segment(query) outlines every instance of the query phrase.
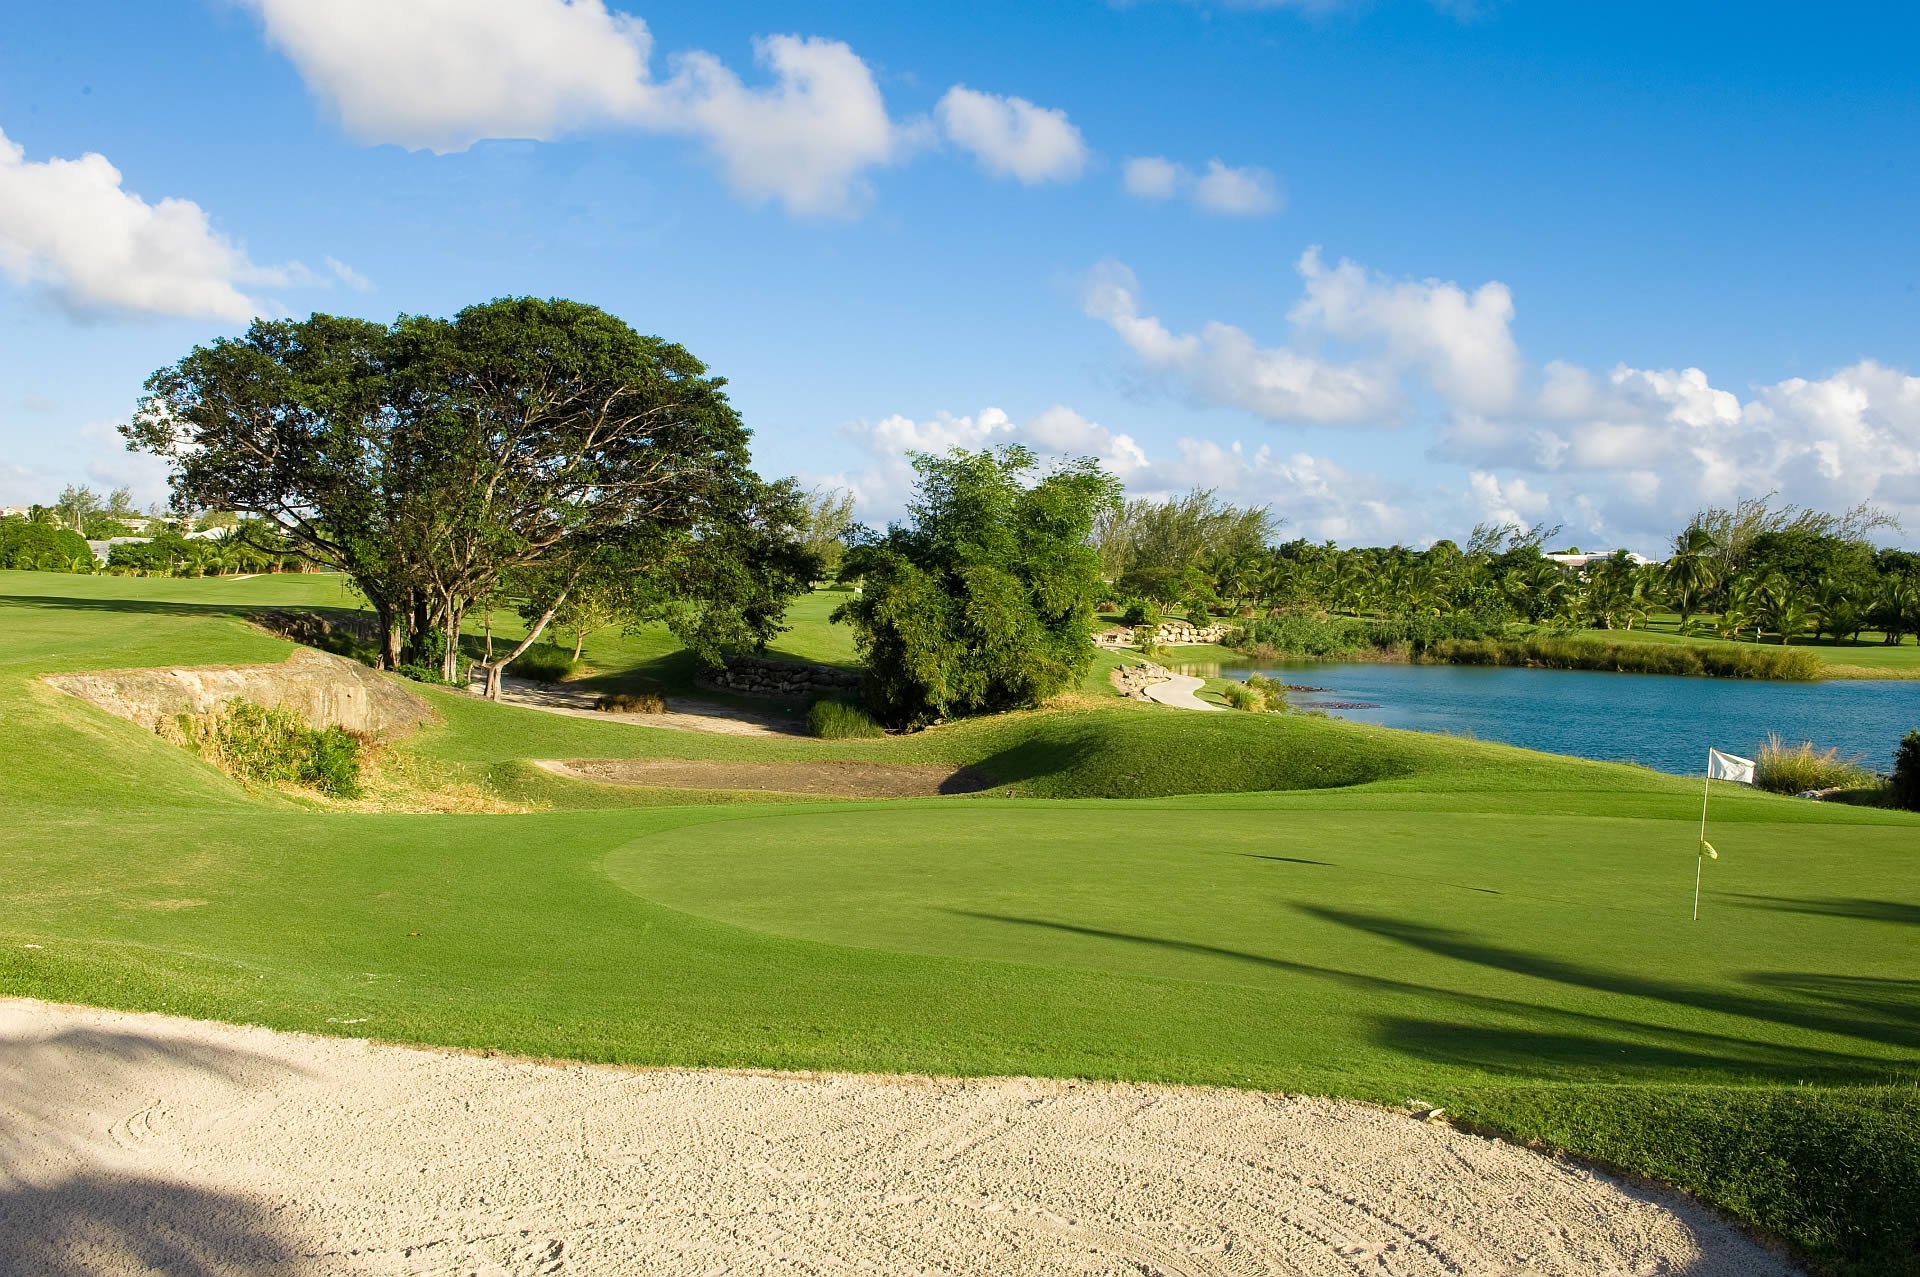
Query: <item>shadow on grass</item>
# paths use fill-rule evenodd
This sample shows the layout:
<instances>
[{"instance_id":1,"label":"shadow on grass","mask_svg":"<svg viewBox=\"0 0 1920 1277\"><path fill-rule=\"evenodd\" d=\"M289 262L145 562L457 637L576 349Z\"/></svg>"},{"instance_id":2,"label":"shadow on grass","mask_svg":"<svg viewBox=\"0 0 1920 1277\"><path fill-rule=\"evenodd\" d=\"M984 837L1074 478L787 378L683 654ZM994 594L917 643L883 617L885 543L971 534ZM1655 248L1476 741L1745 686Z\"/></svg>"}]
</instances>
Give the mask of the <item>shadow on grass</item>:
<instances>
[{"instance_id":1,"label":"shadow on grass","mask_svg":"<svg viewBox=\"0 0 1920 1277\"><path fill-rule=\"evenodd\" d=\"M177 1176L151 1176L122 1168L125 1154L115 1146L113 1167L101 1167L102 1129L114 1108L134 1115L119 1122L134 1139L142 1105L152 1106L152 1070L202 1074L235 1087L275 1066L251 1054L148 1033L79 1029L39 1036L0 1037L0 1271L48 1277L131 1271L197 1276L238 1272L309 1272L316 1250L293 1237L285 1220L260 1201L187 1183Z\"/></svg>"},{"instance_id":2,"label":"shadow on grass","mask_svg":"<svg viewBox=\"0 0 1920 1277\"><path fill-rule=\"evenodd\" d=\"M1467 933L1394 919L1309 905L1294 906L1309 916L1400 942L1405 945L1455 960L1570 986L1736 1017L1884 1044L1920 1047L1920 1030L1898 1018L1879 1014L1870 1019L1834 1015L1819 1007L1780 998L1766 998L1596 967L1510 948L1470 937ZM1765 987L1781 977L1763 973L1747 977L1747 982ZM1790 984L1776 983L1771 987L1792 988ZM1796 976L1798 980L1831 978Z\"/></svg>"},{"instance_id":3,"label":"shadow on grass","mask_svg":"<svg viewBox=\"0 0 1920 1277\"><path fill-rule=\"evenodd\" d=\"M1380 996L1380 1004L1363 1008L1374 1017L1379 1043L1420 1058L1487 1071L1538 1077L1543 1068L1573 1068L1614 1077L1643 1074L1653 1078L1680 1069L1701 1073L1753 1073L1837 1083L1884 1079L1887 1059L1841 1051L1760 1041L1743 1032L1715 1032L1325 967L1226 947L1033 918L962 910L947 910L954 915L1254 965L1269 970L1335 982L1360 993ZM1423 1008L1452 1008L1462 1019L1397 1014L1408 1002ZM1759 1017L1776 1023L1795 1023L1789 1016L1771 1014ZM1791 1008L1772 1002L1755 1004L1772 1012Z\"/></svg>"},{"instance_id":4,"label":"shadow on grass","mask_svg":"<svg viewBox=\"0 0 1920 1277\"><path fill-rule=\"evenodd\" d=\"M1303 858L1257 853L1243 853L1236 854L1246 858L1285 863L1326 867L1336 867L1331 862L1327 862Z\"/></svg>"},{"instance_id":5,"label":"shadow on grass","mask_svg":"<svg viewBox=\"0 0 1920 1277\"><path fill-rule=\"evenodd\" d=\"M250 619L263 613L294 611L341 615L362 615L357 609L349 605L332 606L301 603L297 606L265 603L184 602L141 598L108 599L10 594L0 594L0 607L13 606L35 609L165 615L181 617L208 617L223 616Z\"/></svg>"},{"instance_id":6,"label":"shadow on grass","mask_svg":"<svg viewBox=\"0 0 1920 1277\"><path fill-rule=\"evenodd\" d=\"M1831 898L1807 899L1732 893L1731 898L1741 908L1798 913L1827 917L1837 917L1920 926L1920 904L1859 898Z\"/></svg>"}]
</instances>

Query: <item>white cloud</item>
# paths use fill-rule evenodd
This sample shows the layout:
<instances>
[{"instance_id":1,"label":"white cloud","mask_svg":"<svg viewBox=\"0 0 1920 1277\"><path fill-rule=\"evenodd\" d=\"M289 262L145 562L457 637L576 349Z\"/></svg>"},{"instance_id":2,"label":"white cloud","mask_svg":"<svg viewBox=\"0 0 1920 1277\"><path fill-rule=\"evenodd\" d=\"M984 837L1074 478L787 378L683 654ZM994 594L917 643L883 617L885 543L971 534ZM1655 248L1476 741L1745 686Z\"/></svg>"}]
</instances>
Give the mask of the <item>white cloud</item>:
<instances>
[{"instance_id":1,"label":"white cloud","mask_svg":"<svg viewBox=\"0 0 1920 1277\"><path fill-rule=\"evenodd\" d=\"M1023 98L998 96L955 85L939 100L935 113L946 139L975 155L984 170L997 177L1011 177L1026 185L1073 180L1082 173L1089 154L1080 132L1060 109L1039 107Z\"/></svg>"},{"instance_id":2,"label":"white cloud","mask_svg":"<svg viewBox=\"0 0 1920 1277\"><path fill-rule=\"evenodd\" d=\"M1123 186L1128 193L1143 198L1163 200L1175 197L1182 182L1184 171L1179 166L1160 156L1131 157L1123 164Z\"/></svg>"},{"instance_id":3,"label":"white cloud","mask_svg":"<svg viewBox=\"0 0 1920 1277\"><path fill-rule=\"evenodd\" d=\"M78 314L139 313L240 321L277 308L251 291L255 287L301 282L311 273L296 264L265 268L252 262L240 245L214 229L204 209L190 200L166 197L153 204L123 187L122 174L101 154L27 162L24 148L0 133L0 271L19 285L44 289L60 305Z\"/></svg>"},{"instance_id":4,"label":"white cloud","mask_svg":"<svg viewBox=\"0 0 1920 1277\"><path fill-rule=\"evenodd\" d=\"M1506 285L1490 281L1469 294L1458 284L1433 280L1390 280L1371 275L1347 259L1330 269L1321 262L1318 248L1309 248L1296 265L1305 283L1305 295L1289 314L1295 324L1321 330L1344 341L1382 345L1396 366L1421 368L1438 391L1450 401L1480 411L1498 410L1513 400L1522 360L1509 330L1515 309Z\"/></svg>"},{"instance_id":5,"label":"white cloud","mask_svg":"<svg viewBox=\"0 0 1920 1277\"><path fill-rule=\"evenodd\" d=\"M1278 212L1284 204L1277 178L1269 170L1256 166L1233 167L1216 158L1209 161L1205 172L1198 175L1162 156L1138 156L1127 159L1122 170L1123 188L1130 194L1144 199L1168 200L1184 192L1199 209L1216 214L1250 216Z\"/></svg>"},{"instance_id":6,"label":"white cloud","mask_svg":"<svg viewBox=\"0 0 1920 1277\"><path fill-rule=\"evenodd\" d=\"M370 291L373 287L373 283L368 277L348 264L328 255L324 260L324 264L333 277L355 291Z\"/></svg>"},{"instance_id":7,"label":"white cloud","mask_svg":"<svg viewBox=\"0 0 1920 1277\"><path fill-rule=\"evenodd\" d=\"M1233 215L1257 215L1277 211L1281 206L1277 182L1270 172L1254 166L1234 168L1216 159L1209 161L1206 172L1194 182L1193 199L1197 206L1211 212Z\"/></svg>"},{"instance_id":8,"label":"white cloud","mask_svg":"<svg viewBox=\"0 0 1920 1277\"><path fill-rule=\"evenodd\" d=\"M756 42L756 57L774 73L775 85L751 90L713 56L702 53L686 55L673 87L671 121L702 136L721 162L733 190L752 201L778 198L793 213L838 215L857 211L866 198L864 171L899 158L911 143L908 135L891 121L880 91L865 63L844 42L782 35Z\"/></svg>"},{"instance_id":9,"label":"white cloud","mask_svg":"<svg viewBox=\"0 0 1920 1277\"><path fill-rule=\"evenodd\" d=\"M1174 376L1200 399L1245 409L1269 420L1348 424L1382 424L1396 413L1397 394L1390 368L1384 366L1334 363L1289 347L1261 347L1243 329L1212 321L1196 333L1175 335L1158 318L1139 313L1137 280L1126 266L1109 262L1092 273L1085 295L1085 313L1110 325L1149 368Z\"/></svg>"},{"instance_id":10,"label":"white cloud","mask_svg":"<svg viewBox=\"0 0 1920 1277\"><path fill-rule=\"evenodd\" d=\"M1151 455L1132 435L1110 429L1058 404L1022 422L995 407L962 417L946 413L919 420L902 415L848 425L840 433L860 451L862 463L847 472L810 477L854 492L861 519L878 522L900 517L911 493L913 477L907 454L913 451L940 453L954 447L975 449L1021 443L1046 458L1093 456L1127 485L1128 495L1164 498L1198 487L1215 489L1231 501L1271 505L1286 521L1286 534L1346 542L1423 542L1432 539L1421 504L1402 489L1370 475L1351 473L1330 459L1301 452L1283 455L1267 447L1181 437L1165 454Z\"/></svg>"},{"instance_id":11,"label":"white cloud","mask_svg":"<svg viewBox=\"0 0 1920 1277\"><path fill-rule=\"evenodd\" d=\"M781 34L756 41L756 59L773 73L771 84L751 88L713 54L695 51L678 56L668 80L652 77L652 35L639 17L607 10L604 0L407 0L240 0L260 16L269 40L291 60L311 90L334 110L347 132L364 142L451 153L490 137L546 140L590 128L624 128L694 137L706 146L737 193L750 200L777 199L793 213L839 215L857 211L866 195L862 177L868 169L894 161L911 149L915 130L892 121L869 68L845 43Z\"/></svg>"}]
</instances>

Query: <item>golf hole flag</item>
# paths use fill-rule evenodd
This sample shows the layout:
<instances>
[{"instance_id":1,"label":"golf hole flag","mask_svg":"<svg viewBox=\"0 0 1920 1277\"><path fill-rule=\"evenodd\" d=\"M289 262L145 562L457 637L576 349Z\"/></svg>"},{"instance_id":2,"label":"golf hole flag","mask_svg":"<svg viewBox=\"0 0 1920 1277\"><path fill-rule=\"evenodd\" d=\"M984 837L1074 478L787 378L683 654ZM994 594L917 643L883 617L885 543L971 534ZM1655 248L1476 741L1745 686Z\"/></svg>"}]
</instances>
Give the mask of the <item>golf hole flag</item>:
<instances>
[{"instance_id":1,"label":"golf hole flag","mask_svg":"<svg viewBox=\"0 0 1920 1277\"><path fill-rule=\"evenodd\" d=\"M1710 746L1708 756L1697 851L1693 919L1698 920L1702 877L1700 872L1706 858L1718 859L1718 852L1706 838L1707 806L1712 781L1717 779L1751 785L1755 783L1755 762L1750 759L1726 753Z\"/></svg>"},{"instance_id":2,"label":"golf hole flag","mask_svg":"<svg viewBox=\"0 0 1920 1277\"><path fill-rule=\"evenodd\" d=\"M1726 753L1710 747L1707 774L1710 779L1733 781L1750 785L1755 782L1755 761Z\"/></svg>"}]
</instances>

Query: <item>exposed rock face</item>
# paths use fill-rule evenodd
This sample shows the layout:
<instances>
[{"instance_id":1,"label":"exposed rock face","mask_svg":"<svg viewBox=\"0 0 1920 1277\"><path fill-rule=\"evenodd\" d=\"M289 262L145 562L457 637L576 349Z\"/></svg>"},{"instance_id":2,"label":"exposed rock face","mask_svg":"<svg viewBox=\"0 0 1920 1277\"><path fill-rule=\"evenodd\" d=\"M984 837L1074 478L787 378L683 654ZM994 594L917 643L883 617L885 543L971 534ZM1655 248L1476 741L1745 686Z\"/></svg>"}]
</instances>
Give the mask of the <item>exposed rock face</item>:
<instances>
[{"instance_id":1,"label":"exposed rock face","mask_svg":"<svg viewBox=\"0 0 1920 1277\"><path fill-rule=\"evenodd\" d=\"M243 699L269 707L283 706L300 714L314 727L337 726L374 735L402 735L432 718L426 703L391 680L353 661L301 647L282 664L119 670L47 676L46 682L101 708L153 730L181 713L204 712L226 702Z\"/></svg>"},{"instance_id":2,"label":"exposed rock face","mask_svg":"<svg viewBox=\"0 0 1920 1277\"><path fill-rule=\"evenodd\" d=\"M714 686L737 692L761 695L792 695L815 694L836 690L850 690L860 687L861 676L858 672L820 665L808 665L743 656L728 657L725 668L709 675L709 680Z\"/></svg>"},{"instance_id":3,"label":"exposed rock face","mask_svg":"<svg viewBox=\"0 0 1920 1277\"><path fill-rule=\"evenodd\" d=\"M1113 684L1122 694L1137 700L1146 700L1145 689L1149 686L1170 680L1173 676L1170 670L1151 662L1143 662L1137 665L1121 666L1112 671L1110 678Z\"/></svg>"}]
</instances>

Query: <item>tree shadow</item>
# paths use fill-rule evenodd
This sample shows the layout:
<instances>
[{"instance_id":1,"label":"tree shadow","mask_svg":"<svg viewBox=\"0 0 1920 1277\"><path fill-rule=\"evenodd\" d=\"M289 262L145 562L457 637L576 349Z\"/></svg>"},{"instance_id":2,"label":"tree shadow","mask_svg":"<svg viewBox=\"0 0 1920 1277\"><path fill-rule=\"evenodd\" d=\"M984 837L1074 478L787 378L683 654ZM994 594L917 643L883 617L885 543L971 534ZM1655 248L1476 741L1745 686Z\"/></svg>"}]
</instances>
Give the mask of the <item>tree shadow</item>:
<instances>
[{"instance_id":1,"label":"tree shadow","mask_svg":"<svg viewBox=\"0 0 1920 1277\"><path fill-rule=\"evenodd\" d=\"M181 617L229 617L251 619L264 613L294 611L330 615L360 616L363 612L351 606L301 603L284 605L236 600L232 602L187 602L146 598L93 598L0 593L0 608L9 606L47 610L163 615Z\"/></svg>"},{"instance_id":2,"label":"tree shadow","mask_svg":"<svg viewBox=\"0 0 1920 1277\"><path fill-rule=\"evenodd\" d=\"M1080 767L1093 752L1093 742L1084 736L1076 735L1065 739L1049 736L1032 737L974 762L972 768L989 779L995 787L1016 786L1045 778Z\"/></svg>"},{"instance_id":3,"label":"tree shadow","mask_svg":"<svg viewBox=\"0 0 1920 1277\"><path fill-rule=\"evenodd\" d=\"M1319 906L1298 904L1294 907L1310 916L1394 940L1420 950L1467 963L1595 991L1657 1001L1698 1010L1889 1045L1920 1046L1920 1031L1912 1024L1879 1014L1870 1019L1835 1015L1823 1009L1779 998L1766 998L1585 965L1572 961L1520 951L1477 939L1464 932ZM1766 975L1747 976L1748 982L1765 985Z\"/></svg>"},{"instance_id":4,"label":"tree shadow","mask_svg":"<svg viewBox=\"0 0 1920 1277\"><path fill-rule=\"evenodd\" d=\"M1840 917L1915 926L1920 926L1920 904L1859 898L1829 898L1809 899L1733 893L1727 893L1738 907L1830 917Z\"/></svg>"},{"instance_id":5,"label":"tree shadow","mask_svg":"<svg viewBox=\"0 0 1920 1277\"><path fill-rule=\"evenodd\" d=\"M1243 853L1236 853L1245 858L1304 865L1328 867L1336 867L1330 862L1294 857L1257 853Z\"/></svg>"},{"instance_id":6,"label":"tree shadow","mask_svg":"<svg viewBox=\"0 0 1920 1277\"><path fill-rule=\"evenodd\" d=\"M1885 1075L1885 1058L1822 1048L1757 1041L1746 1035L1665 1024L1333 968L1218 946L1027 917L963 910L945 910L953 915L1232 961L1338 983L1360 993L1410 998L1424 1005L1445 1005L1511 1024L1448 1022L1381 1013L1376 1016L1380 1044L1439 1061L1522 1075L1537 1075L1543 1066L1648 1073L1685 1069L1702 1072L1755 1071L1838 1082Z\"/></svg>"},{"instance_id":7,"label":"tree shadow","mask_svg":"<svg viewBox=\"0 0 1920 1277\"><path fill-rule=\"evenodd\" d=\"M303 1244L267 1202L136 1169L107 1169L123 1160L130 1141L137 1148L139 1123L167 1074L195 1075L237 1088L292 1071L287 1064L239 1050L196 1042L162 1032L74 1028L42 1033L0 1024L0 1272L66 1277L117 1270L198 1276L240 1271L287 1272L317 1271L317 1248Z\"/></svg>"}]
</instances>

